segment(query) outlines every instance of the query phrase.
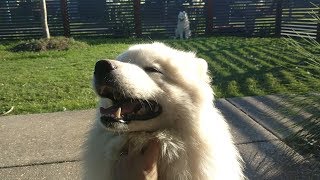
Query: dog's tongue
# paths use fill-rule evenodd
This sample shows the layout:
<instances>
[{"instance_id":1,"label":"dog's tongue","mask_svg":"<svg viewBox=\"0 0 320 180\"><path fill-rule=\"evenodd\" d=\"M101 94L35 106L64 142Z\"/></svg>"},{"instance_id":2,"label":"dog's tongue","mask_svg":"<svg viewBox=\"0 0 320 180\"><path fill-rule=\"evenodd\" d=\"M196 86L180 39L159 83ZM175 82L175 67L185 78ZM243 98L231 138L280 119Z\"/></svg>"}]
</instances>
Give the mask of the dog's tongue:
<instances>
[{"instance_id":1,"label":"dog's tongue","mask_svg":"<svg viewBox=\"0 0 320 180\"><path fill-rule=\"evenodd\" d=\"M100 113L104 115L113 115L117 117L117 113L120 107L120 112L121 115L131 113L135 110L136 110L138 104L139 106L139 103L133 103L128 102L121 104L121 106L119 107L117 106L112 106L106 109L102 107L100 107Z\"/></svg>"}]
</instances>

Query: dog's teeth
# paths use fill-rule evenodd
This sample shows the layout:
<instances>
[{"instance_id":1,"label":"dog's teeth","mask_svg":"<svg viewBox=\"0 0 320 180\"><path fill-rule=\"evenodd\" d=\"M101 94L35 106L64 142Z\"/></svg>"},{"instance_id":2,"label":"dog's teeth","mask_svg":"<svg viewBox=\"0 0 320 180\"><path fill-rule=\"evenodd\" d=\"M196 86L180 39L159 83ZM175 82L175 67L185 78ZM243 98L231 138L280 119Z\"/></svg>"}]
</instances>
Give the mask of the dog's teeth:
<instances>
[{"instance_id":1,"label":"dog's teeth","mask_svg":"<svg viewBox=\"0 0 320 180\"><path fill-rule=\"evenodd\" d=\"M121 107L119 107L115 114L116 119L117 118L121 118Z\"/></svg>"}]
</instances>

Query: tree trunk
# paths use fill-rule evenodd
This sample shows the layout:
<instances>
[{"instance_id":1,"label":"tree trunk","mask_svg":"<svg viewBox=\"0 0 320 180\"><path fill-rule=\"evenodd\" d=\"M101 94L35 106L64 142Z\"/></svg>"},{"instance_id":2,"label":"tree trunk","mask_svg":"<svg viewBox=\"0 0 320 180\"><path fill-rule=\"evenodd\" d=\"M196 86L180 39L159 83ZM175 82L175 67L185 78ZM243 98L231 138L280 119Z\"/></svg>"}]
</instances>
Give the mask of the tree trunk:
<instances>
[{"instance_id":1,"label":"tree trunk","mask_svg":"<svg viewBox=\"0 0 320 180\"><path fill-rule=\"evenodd\" d=\"M47 14L46 4L46 0L40 0L41 15L43 35L44 38L49 39L50 39L50 34L48 25Z\"/></svg>"}]
</instances>

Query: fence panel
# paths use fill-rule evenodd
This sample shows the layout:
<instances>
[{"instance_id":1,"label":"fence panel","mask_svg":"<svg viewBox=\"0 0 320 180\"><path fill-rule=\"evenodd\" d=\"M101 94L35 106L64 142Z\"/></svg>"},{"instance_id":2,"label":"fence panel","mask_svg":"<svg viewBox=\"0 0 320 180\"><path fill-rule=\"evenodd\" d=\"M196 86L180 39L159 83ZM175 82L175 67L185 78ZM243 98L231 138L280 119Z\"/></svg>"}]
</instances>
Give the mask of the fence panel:
<instances>
[{"instance_id":1,"label":"fence panel","mask_svg":"<svg viewBox=\"0 0 320 180\"><path fill-rule=\"evenodd\" d=\"M128 0L72 0L68 0L68 13L70 20L70 36L85 35L99 35L122 36L128 36L133 34L134 30L133 2L134 1Z\"/></svg>"},{"instance_id":2,"label":"fence panel","mask_svg":"<svg viewBox=\"0 0 320 180\"><path fill-rule=\"evenodd\" d=\"M312 4L312 3L317 4L319 5L320 1L318 0L307 1L295 0L289 0L291 1L287 1L287 2L283 8L282 24L281 31L281 35L286 36L298 36L316 38L317 36L317 26L319 25L319 21L315 17L320 15L319 11L320 9Z\"/></svg>"},{"instance_id":3,"label":"fence panel","mask_svg":"<svg viewBox=\"0 0 320 180\"><path fill-rule=\"evenodd\" d=\"M186 11L188 15L190 23L190 27L193 36L204 34L205 28L206 22L205 24L204 5L204 1L200 0L141 0L141 12L142 34L144 36L154 36L173 37L175 34L175 30L177 25L178 17L177 17L180 11Z\"/></svg>"},{"instance_id":4,"label":"fence panel","mask_svg":"<svg viewBox=\"0 0 320 180\"><path fill-rule=\"evenodd\" d=\"M40 1L22 1L10 0L0 1L0 39L8 39L31 38L38 38L42 37L41 14L40 6ZM60 8L60 4L58 0L47 0L47 5L48 21L50 32L53 36L62 35L63 30L62 23Z\"/></svg>"},{"instance_id":5,"label":"fence panel","mask_svg":"<svg viewBox=\"0 0 320 180\"><path fill-rule=\"evenodd\" d=\"M41 36L42 31L41 30L41 18L40 14L39 3L35 2L31 2L25 1L18 2L15 0L2 0L0 3L0 38L13 38Z\"/></svg>"},{"instance_id":6,"label":"fence panel","mask_svg":"<svg viewBox=\"0 0 320 180\"><path fill-rule=\"evenodd\" d=\"M276 5L276 2L273 0L255 1L257 0L214 0L213 7L214 17L213 22L214 26L213 32L219 34L230 34L234 35L255 36L271 36L275 34Z\"/></svg>"},{"instance_id":7,"label":"fence panel","mask_svg":"<svg viewBox=\"0 0 320 180\"><path fill-rule=\"evenodd\" d=\"M64 31L63 26L63 22L61 9L61 5L59 0L46 0L47 8L48 20L48 24L51 36L62 36Z\"/></svg>"},{"instance_id":8,"label":"fence panel","mask_svg":"<svg viewBox=\"0 0 320 180\"><path fill-rule=\"evenodd\" d=\"M205 34L215 34L249 36L300 36L316 38L320 39L320 22L314 19L314 14L320 16L320 10L312 4L320 5L320 0L46 0L47 4L48 18L50 33L54 36L66 35L67 36L84 36L103 35L115 37L125 37L138 35L154 37L173 37L175 33L175 29L177 25L177 16L179 12L183 10L187 12L189 17L191 31L193 37ZM0 39L38 38L42 36L42 30L39 0L0 0Z\"/></svg>"}]
</instances>

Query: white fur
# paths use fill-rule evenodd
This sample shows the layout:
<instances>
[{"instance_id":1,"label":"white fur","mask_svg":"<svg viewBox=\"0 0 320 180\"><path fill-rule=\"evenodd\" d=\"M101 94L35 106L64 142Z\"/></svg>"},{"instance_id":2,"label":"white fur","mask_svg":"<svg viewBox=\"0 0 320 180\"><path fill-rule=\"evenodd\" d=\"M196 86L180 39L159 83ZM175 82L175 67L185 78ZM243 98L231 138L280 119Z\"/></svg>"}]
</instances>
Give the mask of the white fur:
<instances>
[{"instance_id":1,"label":"white fur","mask_svg":"<svg viewBox=\"0 0 320 180\"><path fill-rule=\"evenodd\" d=\"M187 39L191 36L190 25L190 23L188 19L187 13L184 10L183 12L179 12L178 17L177 27L175 31L175 35L176 37L180 37L180 39L186 38Z\"/></svg>"},{"instance_id":2,"label":"white fur","mask_svg":"<svg viewBox=\"0 0 320 180\"><path fill-rule=\"evenodd\" d=\"M96 180L104 180L113 179L112 172L119 155L129 142L133 144L134 152L139 153L149 140L155 138L159 139L161 151L158 163L160 180L200 180L217 179L236 180L244 178L242 171L242 160L234 144L226 122L213 103L214 97L210 84L211 80L207 72L207 63L202 59L198 58L192 53L175 50L160 43L134 45L129 50L118 56L117 61L112 61L118 68L113 70L124 93L131 97L154 100L161 104L163 111L158 117L145 121L134 121L126 125L118 126L112 129L105 129L100 123L100 114L97 112L97 120L90 131L86 145L87 149L84 158L85 179ZM142 68L151 66L159 69L163 73L147 73ZM99 106L106 107L110 106L110 100L101 98Z\"/></svg>"}]
</instances>

